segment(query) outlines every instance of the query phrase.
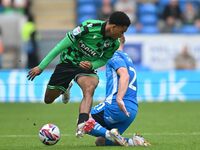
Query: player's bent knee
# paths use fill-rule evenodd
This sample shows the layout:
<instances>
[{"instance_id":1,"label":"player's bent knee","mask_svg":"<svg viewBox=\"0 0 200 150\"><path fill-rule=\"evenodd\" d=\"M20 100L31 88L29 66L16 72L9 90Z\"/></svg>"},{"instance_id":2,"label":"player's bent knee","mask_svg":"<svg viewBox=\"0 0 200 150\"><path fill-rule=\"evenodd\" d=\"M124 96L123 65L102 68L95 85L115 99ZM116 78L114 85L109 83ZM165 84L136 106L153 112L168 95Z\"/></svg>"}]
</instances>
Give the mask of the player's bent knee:
<instances>
[{"instance_id":1,"label":"player's bent knee","mask_svg":"<svg viewBox=\"0 0 200 150\"><path fill-rule=\"evenodd\" d=\"M44 101L45 104L49 104L53 103L54 99L52 102L52 99L48 98L45 98Z\"/></svg>"},{"instance_id":2,"label":"player's bent knee","mask_svg":"<svg viewBox=\"0 0 200 150\"><path fill-rule=\"evenodd\" d=\"M55 99L56 98L46 94L44 100L45 105L46 104L50 104L54 102Z\"/></svg>"},{"instance_id":3,"label":"player's bent knee","mask_svg":"<svg viewBox=\"0 0 200 150\"><path fill-rule=\"evenodd\" d=\"M94 77L82 76L78 78L77 82L80 87L85 89L86 88L91 89L95 89L97 87L99 80L96 78Z\"/></svg>"},{"instance_id":4,"label":"player's bent knee","mask_svg":"<svg viewBox=\"0 0 200 150\"><path fill-rule=\"evenodd\" d=\"M61 91L59 90L51 89L47 89L45 95L44 101L46 104L50 104L54 102L55 99L59 96L60 96Z\"/></svg>"}]
</instances>

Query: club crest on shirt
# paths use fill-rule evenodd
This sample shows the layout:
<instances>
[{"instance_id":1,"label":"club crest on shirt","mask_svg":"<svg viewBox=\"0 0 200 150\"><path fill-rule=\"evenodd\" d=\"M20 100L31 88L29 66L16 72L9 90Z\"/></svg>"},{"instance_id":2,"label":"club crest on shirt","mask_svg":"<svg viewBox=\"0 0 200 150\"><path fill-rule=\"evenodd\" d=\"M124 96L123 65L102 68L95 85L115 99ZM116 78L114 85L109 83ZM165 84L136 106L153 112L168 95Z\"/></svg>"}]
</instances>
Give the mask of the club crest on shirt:
<instances>
[{"instance_id":1,"label":"club crest on shirt","mask_svg":"<svg viewBox=\"0 0 200 150\"><path fill-rule=\"evenodd\" d=\"M106 48L110 46L110 43L107 39L104 43L104 47L106 47Z\"/></svg>"}]
</instances>

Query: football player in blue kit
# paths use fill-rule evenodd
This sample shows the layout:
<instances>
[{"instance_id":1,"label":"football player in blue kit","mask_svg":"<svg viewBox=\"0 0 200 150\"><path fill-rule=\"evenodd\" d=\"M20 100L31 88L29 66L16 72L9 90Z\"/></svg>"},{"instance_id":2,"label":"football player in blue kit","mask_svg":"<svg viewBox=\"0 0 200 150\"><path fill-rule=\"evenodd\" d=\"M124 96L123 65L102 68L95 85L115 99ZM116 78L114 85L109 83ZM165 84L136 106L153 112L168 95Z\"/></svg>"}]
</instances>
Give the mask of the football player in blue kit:
<instances>
[{"instance_id":1,"label":"football player in blue kit","mask_svg":"<svg viewBox=\"0 0 200 150\"><path fill-rule=\"evenodd\" d=\"M106 87L106 97L105 101L99 104L91 109L91 117L86 123L84 128L84 132L90 135L97 137L96 142L97 146L115 145L130 146L146 146L151 145L141 136L136 134L129 138L125 138L121 136L134 120L136 116L138 111L137 92L136 72L133 65L131 58L127 54L122 51L124 42L125 40L123 36L120 40L121 45L118 51L116 51L112 58L108 62L106 66L106 76L107 80Z\"/></svg>"}]
</instances>

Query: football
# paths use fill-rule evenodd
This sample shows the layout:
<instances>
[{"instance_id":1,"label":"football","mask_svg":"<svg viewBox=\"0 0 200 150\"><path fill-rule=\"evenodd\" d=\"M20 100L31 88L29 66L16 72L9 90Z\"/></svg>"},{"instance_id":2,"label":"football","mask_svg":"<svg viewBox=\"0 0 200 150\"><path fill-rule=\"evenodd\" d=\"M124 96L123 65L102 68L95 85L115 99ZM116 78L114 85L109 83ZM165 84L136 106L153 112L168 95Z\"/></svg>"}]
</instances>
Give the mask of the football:
<instances>
[{"instance_id":1,"label":"football","mask_svg":"<svg viewBox=\"0 0 200 150\"><path fill-rule=\"evenodd\" d=\"M60 139L60 131L58 127L56 125L49 123L50 124L46 124L42 126L42 127L39 131L39 137L40 141L46 145L53 145L57 143Z\"/></svg>"}]
</instances>

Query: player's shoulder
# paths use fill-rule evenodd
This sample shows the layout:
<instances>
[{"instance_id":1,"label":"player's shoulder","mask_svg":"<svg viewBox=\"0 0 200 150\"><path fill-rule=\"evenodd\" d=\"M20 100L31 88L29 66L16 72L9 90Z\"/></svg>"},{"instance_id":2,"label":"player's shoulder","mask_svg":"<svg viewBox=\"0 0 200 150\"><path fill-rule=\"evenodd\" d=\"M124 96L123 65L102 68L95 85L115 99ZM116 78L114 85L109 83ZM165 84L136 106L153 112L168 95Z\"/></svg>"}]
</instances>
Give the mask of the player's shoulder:
<instances>
[{"instance_id":1,"label":"player's shoulder","mask_svg":"<svg viewBox=\"0 0 200 150\"><path fill-rule=\"evenodd\" d=\"M114 68L116 70L121 67L126 67L126 64L124 60L120 54L120 52L116 51L111 59L109 59L108 63L107 63L109 67Z\"/></svg>"},{"instance_id":2,"label":"player's shoulder","mask_svg":"<svg viewBox=\"0 0 200 150\"><path fill-rule=\"evenodd\" d=\"M121 60L122 59L120 53L120 51L119 50L115 51L115 52L112 57L109 61L112 62L116 62Z\"/></svg>"},{"instance_id":3,"label":"player's shoulder","mask_svg":"<svg viewBox=\"0 0 200 150\"><path fill-rule=\"evenodd\" d=\"M118 51L118 53L124 61L130 64L130 65L133 64L132 60L128 54L126 52L122 51Z\"/></svg>"},{"instance_id":4,"label":"player's shoulder","mask_svg":"<svg viewBox=\"0 0 200 150\"><path fill-rule=\"evenodd\" d=\"M132 61L128 55L128 54L121 50L117 50L114 54L112 58L112 60L122 61L126 61L124 62L128 61L132 62Z\"/></svg>"},{"instance_id":5,"label":"player's shoulder","mask_svg":"<svg viewBox=\"0 0 200 150\"><path fill-rule=\"evenodd\" d=\"M98 26L102 26L103 23L105 23L105 21L100 20L88 19L90 20L85 20L84 23L83 21L81 25L84 26L93 27Z\"/></svg>"},{"instance_id":6,"label":"player's shoulder","mask_svg":"<svg viewBox=\"0 0 200 150\"><path fill-rule=\"evenodd\" d=\"M91 20L87 20L83 22L82 23L80 26L81 27L84 29L89 31L90 32L101 32L102 27L105 22L106 21L97 20L93 20L89 19Z\"/></svg>"},{"instance_id":7,"label":"player's shoulder","mask_svg":"<svg viewBox=\"0 0 200 150\"><path fill-rule=\"evenodd\" d=\"M83 22L71 31L66 34L71 34L74 39L76 39L80 37L88 34L89 33L95 33L93 34L100 33L101 31L101 29L103 25L105 22L106 21L96 20L87 20Z\"/></svg>"}]
</instances>

